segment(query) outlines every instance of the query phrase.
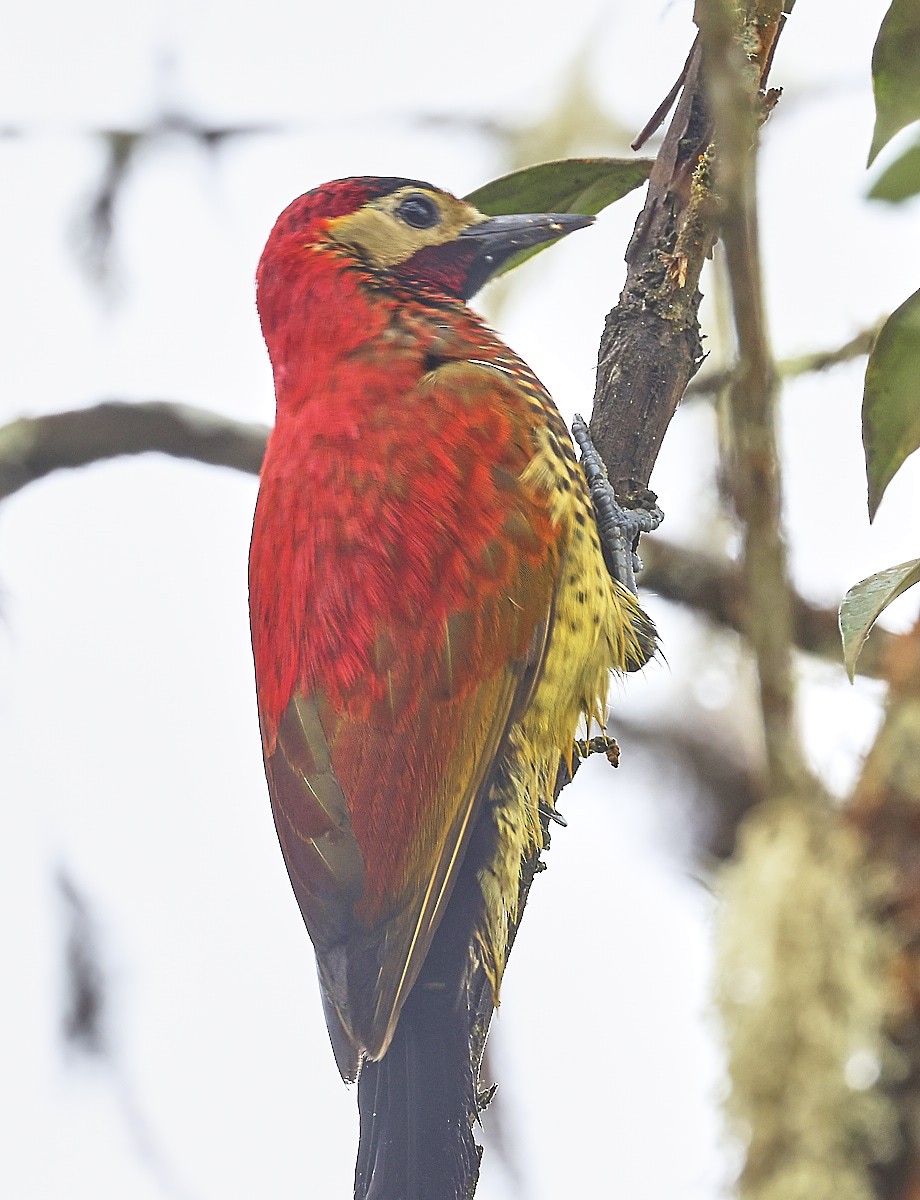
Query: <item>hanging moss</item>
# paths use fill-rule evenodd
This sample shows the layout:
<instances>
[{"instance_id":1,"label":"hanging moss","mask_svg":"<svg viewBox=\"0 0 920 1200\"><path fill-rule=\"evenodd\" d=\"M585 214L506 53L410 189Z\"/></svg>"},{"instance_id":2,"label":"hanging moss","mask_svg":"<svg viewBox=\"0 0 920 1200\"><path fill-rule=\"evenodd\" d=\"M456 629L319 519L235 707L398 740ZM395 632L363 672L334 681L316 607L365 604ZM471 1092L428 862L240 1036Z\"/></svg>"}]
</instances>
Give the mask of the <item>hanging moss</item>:
<instances>
[{"instance_id":1,"label":"hanging moss","mask_svg":"<svg viewBox=\"0 0 920 1200\"><path fill-rule=\"evenodd\" d=\"M741 830L737 860L724 871L716 993L725 1028L731 1088L727 1109L736 1131L748 1147L739 1189L742 1200L873 1200L868 1165L890 1158L897 1146L896 1111L878 1085L891 1066L892 1052L881 1029L886 1009L886 945L863 900L864 876L852 838L828 808L777 801L752 811Z\"/></svg>"}]
</instances>

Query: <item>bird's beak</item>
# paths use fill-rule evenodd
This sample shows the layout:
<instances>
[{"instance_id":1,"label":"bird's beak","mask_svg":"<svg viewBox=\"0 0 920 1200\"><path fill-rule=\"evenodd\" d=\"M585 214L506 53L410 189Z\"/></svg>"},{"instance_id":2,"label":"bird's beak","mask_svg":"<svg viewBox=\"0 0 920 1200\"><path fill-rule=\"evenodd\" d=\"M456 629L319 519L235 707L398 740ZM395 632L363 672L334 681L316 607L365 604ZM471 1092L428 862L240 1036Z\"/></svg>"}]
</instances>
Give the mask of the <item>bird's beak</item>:
<instances>
[{"instance_id":1,"label":"bird's beak","mask_svg":"<svg viewBox=\"0 0 920 1200\"><path fill-rule=\"evenodd\" d=\"M466 288L466 299L472 296L504 262L517 253L594 223L594 217L577 214L536 213L508 215L492 217L467 227L459 234L458 241L475 251Z\"/></svg>"},{"instance_id":2,"label":"bird's beak","mask_svg":"<svg viewBox=\"0 0 920 1200\"><path fill-rule=\"evenodd\" d=\"M460 238L481 240L485 252L506 258L513 253L562 236L577 229L584 228L594 222L594 217L577 214L556 214L538 213L497 216L469 226L460 233Z\"/></svg>"}]
</instances>

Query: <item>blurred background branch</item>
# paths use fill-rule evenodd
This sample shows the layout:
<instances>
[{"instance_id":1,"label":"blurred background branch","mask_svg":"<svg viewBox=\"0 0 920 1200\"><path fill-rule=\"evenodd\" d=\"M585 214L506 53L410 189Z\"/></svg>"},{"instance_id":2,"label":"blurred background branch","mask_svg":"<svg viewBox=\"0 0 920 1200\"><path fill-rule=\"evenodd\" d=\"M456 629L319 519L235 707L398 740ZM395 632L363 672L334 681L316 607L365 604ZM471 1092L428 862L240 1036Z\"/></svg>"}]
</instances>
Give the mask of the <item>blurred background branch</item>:
<instances>
[{"instance_id":1,"label":"blurred background branch","mask_svg":"<svg viewBox=\"0 0 920 1200\"><path fill-rule=\"evenodd\" d=\"M163 401L128 402L108 401L90 407L38 417L24 417L0 428L0 499L57 470L75 468L114 457L155 452L258 474L269 430L267 426L235 421L198 407Z\"/></svg>"},{"instance_id":2,"label":"blurred background branch","mask_svg":"<svg viewBox=\"0 0 920 1200\"><path fill-rule=\"evenodd\" d=\"M0 428L0 500L59 470L72 469L119 456L158 453L257 475L269 430L265 425L236 421L200 407L163 401L108 401L90 407L38 417L23 417ZM676 544L656 535L644 539L642 587L736 632L743 632L740 572L736 563ZM793 593L794 642L799 649L842 665L837 613ZM883 678L896 636L876 626L858 662L858 674Z\"/></svg>"}]
</instances>

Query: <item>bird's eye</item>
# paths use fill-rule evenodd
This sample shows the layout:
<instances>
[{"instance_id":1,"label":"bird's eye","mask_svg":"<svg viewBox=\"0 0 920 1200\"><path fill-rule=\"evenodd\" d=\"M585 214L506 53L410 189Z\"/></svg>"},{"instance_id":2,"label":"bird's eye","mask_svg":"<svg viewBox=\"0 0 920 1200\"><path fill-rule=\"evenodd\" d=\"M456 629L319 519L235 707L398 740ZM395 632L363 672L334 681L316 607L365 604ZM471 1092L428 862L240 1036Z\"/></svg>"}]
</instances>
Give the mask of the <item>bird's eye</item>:
<instances>
[{"instance_id":1,"label":"bird's eye","mask_svg":"<svg viewBox=\"0 0 920 1200\"><path fill-rule=\"evenodd\" d=\"M437 205L434 200L427 196L420 194L414 194L405 198L396 210L396 215L412 228L419 229L428 229L438 224L441 216Z\"/></svg>"}]
</instances>

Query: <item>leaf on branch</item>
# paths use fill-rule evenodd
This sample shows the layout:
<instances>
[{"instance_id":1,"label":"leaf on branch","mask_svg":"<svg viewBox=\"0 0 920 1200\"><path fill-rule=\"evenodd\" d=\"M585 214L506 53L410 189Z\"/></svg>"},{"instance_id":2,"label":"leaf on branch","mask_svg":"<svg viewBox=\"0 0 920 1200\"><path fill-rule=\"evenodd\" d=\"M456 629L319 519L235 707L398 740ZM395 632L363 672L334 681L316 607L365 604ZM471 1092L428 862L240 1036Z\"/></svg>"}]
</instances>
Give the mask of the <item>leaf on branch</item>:
<instances>
[{"instance_id":1,"label":"leaf on branch","mask_svg":"<svg viewBox=\"0 0 920 1200\"><path fill-rule=\"evenodd\" d=\"M896 204L917 194L920 190L920 140L910 147L885 170L876 180L868 194L869 198Z\"/></svg>"},{"instance_id":2,"label":"leaf on branch","mask_svg":"<svg viewBox=\"0 0 920 1200\"><path fill-rule=\"evenodd\" d=\"M920 559L915 559L875 574L857 584L848 591L840 607L839 624L843 646L844 661L851 683L854 678L856 663L870 630L884 609L897 597L920 580Z\"/></svg>"},{"instance_id":3,"label":"leaf on branch","mask_svg":"<svg viewBox=\"0 0 920 1200\"><path fill-rule=\"evenodd\" d=\"M641 158L603 158L575 158L543 163L516 171L492 181L470 193L464 198L488 216L549 212L594 215L646 182L654 160ZM545 249L549 242L514 255L496 275L503 274Z\"/></svg>"},{"instance_id":4,"label":"leaf on branch","mask_svg":"<svg viewBox=\"0 0 920 1200\"><path fill-rule=\"evenodd\" d=\"M920 55L917 50L920 40L920 7L915 0L893 0L882 22L872 56L872 71L876 110L876 121L867 165L871 165L878 153L897 132L920 117Z\"/></svg>"},{"instance_id":5,"label":"leaf on branch","mask_svg":"<svg viewBox=\"0 0 920 1200\"><path fill-rule=\"evenodd\" d=\"M868 501L870 520L874 517L886 488L907 457L920 446L920 291L917 291L886 320L867 364L862 412L862 423L868 485Z\"/></svg>"}]
</instances>

